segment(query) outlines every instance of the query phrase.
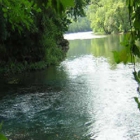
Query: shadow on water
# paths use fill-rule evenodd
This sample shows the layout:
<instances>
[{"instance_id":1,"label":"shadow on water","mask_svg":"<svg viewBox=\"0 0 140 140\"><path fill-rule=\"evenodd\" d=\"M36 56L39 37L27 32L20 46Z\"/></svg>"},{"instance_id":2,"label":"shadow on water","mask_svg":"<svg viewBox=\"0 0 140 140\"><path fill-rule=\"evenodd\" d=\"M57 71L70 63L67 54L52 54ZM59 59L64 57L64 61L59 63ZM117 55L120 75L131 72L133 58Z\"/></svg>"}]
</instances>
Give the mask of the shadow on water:
<instances>
[{"instance_id":1,"label":"shadow on water","mask_svg":"<svg viewBox=\"0 0 140 140\"><path fill-rule=\"evenodd\" d=\"M82 40L70 40L70 50L68 51L67 58L60 65L55 67L53 66L43 71L20 74L5 78L0 80L1 95L0 104L0 121L4 120L3 132L12 140L85 140L138 140L140 136L140 114L134 101L133 97L137 95L136 89L137 85L133 79L133 75L131 75L132 69L131 65L115 64L111 52L113 49L118 50L122 48L119 44L122 36L108 36L105 38L101 38Z\"/></svg>"},{"instance_id":2,"label":"shadow on water","mask_svg":"<svg viewBox=\"0 0 140 140\"><path fill-rule=\"evenodd\" d=\"M61 90L60 87L63 87L63 84L65 84L66 74L62 71L58 71L56 67L54 66L52 66L42 71L30 72L26 72L22 74L19 74L2 77L0 81L1 84L0 85L1 90L0 93L1 96L9 95L9 92L11 92L11 94L16 92L16 93L20 94L29 93L43 92L52 90L52 89L57 91Z\"/></svg>"}]
</instances>

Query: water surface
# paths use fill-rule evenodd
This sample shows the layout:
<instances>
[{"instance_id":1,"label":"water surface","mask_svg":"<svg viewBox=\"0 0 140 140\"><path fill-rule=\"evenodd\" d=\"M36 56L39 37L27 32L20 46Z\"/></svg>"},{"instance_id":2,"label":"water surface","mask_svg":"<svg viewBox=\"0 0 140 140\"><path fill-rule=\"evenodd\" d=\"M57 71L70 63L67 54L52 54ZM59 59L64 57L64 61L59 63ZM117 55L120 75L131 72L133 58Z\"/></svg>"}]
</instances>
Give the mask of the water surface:
<instances>
[{"instance_id":1,"label":"water surface","mask_svg":"<svg viewBox=\"0 0 140 140\"><path fill-rule=\"evenodd\" d=\"M121 36L116 35L112 36L108 36L101 38L95 38L83 40L70 40L70 49L68 52L67 57L60 65L53 67L53 66L43 71L21 74L2 80L1 78L1 94L6 95L0 98L0 120L4 121L3 131L11 140L140 140L140 113L134 100L133 97L138 96L136 89L137 85L133 78L132 71L134 70L132 65L126 65L122 64L116 65L113 58L112 51L115 50L121 50L122 48L119 44L122 38Z\"/></svg>"}]
</instances>

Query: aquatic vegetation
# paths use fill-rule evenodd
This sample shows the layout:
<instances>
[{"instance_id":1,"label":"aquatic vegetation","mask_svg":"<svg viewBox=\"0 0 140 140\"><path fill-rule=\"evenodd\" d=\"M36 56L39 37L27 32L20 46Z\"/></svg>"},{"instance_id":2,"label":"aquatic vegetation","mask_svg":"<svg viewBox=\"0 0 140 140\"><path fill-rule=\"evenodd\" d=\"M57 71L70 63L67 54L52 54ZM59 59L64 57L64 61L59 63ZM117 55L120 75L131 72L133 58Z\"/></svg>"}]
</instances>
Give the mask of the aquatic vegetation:
<instances>
[{"instance_id":1,"label":"aquatic vegetation","mask_svg":"<svg viewBox=\"0 0 140 140\"><path fill-rule=\"evenodd\" d=\"M4 123L0 123L0 140L8 140L4 134L2 132L2 124Z\"/></svg>"}]
</instances>

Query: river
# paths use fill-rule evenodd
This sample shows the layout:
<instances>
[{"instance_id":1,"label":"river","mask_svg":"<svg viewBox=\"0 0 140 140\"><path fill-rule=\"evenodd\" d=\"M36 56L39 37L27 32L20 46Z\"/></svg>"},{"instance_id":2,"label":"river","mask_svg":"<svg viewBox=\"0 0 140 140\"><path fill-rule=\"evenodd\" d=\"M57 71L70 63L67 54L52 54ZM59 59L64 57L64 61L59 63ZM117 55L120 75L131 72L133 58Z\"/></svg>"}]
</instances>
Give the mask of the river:
<instances>
[{"instance_id":1,"label":"river","mask_svg":"<svg viewBox=\"0 0 140 140\"><path fill-rule=\"evenodd\" d=\"M133 66L130 64L125 65L123 64L115 64L112 51L115 50L121 50L120 41L122 41L122 36L118 35L104 36L92 36L91 33L83 34L73 34L65 35L65 38L69 39L70 43L70 47L66 59L57 66L53 66L42 71L14 75L6 79L0 79L1 96L0 101L0 121L3 121L3 131L10 140L140 140L140 113L133 98L138 96L137 90L137 84L134 79L132 74L133 70Z\"/></svg>"}]
</instances>

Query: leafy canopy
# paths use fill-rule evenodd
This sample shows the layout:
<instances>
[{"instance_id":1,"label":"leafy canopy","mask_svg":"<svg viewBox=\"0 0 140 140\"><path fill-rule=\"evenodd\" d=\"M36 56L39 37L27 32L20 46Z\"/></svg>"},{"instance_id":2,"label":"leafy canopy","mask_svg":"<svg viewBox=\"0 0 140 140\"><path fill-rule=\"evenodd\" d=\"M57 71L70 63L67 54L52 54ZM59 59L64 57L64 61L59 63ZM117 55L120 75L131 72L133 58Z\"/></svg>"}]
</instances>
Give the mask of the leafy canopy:
<instances>
[{"instance_id":1,"label":"leafy canopy","mask_svg":"<svg viewBox=\"0 0 140 140\"><path fill-rule=\"evenodd\" d=\"M88 17L89 18L91 22L91 26L94 32L106 32L104 33L109 34L115 32L125 32L129 30L130 29L129 22L128 10L124 1L122 0L91 0L91 5L89 6Z\"/></svg>"},{"instance_id":2,"label":"leafy canopy","mask_svg":"<svg viewBox=\"0 0 140 140\"><path fill-rule=\"evenodd\" d=\"M45 6L45 8L51 7L52 8L59 14L66 11L66 9L67 9L74 6L74 0L40 0L34 1L36 0L4 0L0 0L0 7L3 13L5 19L9 21L11 24L13 29L18 28L18 30L22 30L23 27L30 29L30 28L34 22L34 12L41 12Z\"/></svg>"}]
</instances>

